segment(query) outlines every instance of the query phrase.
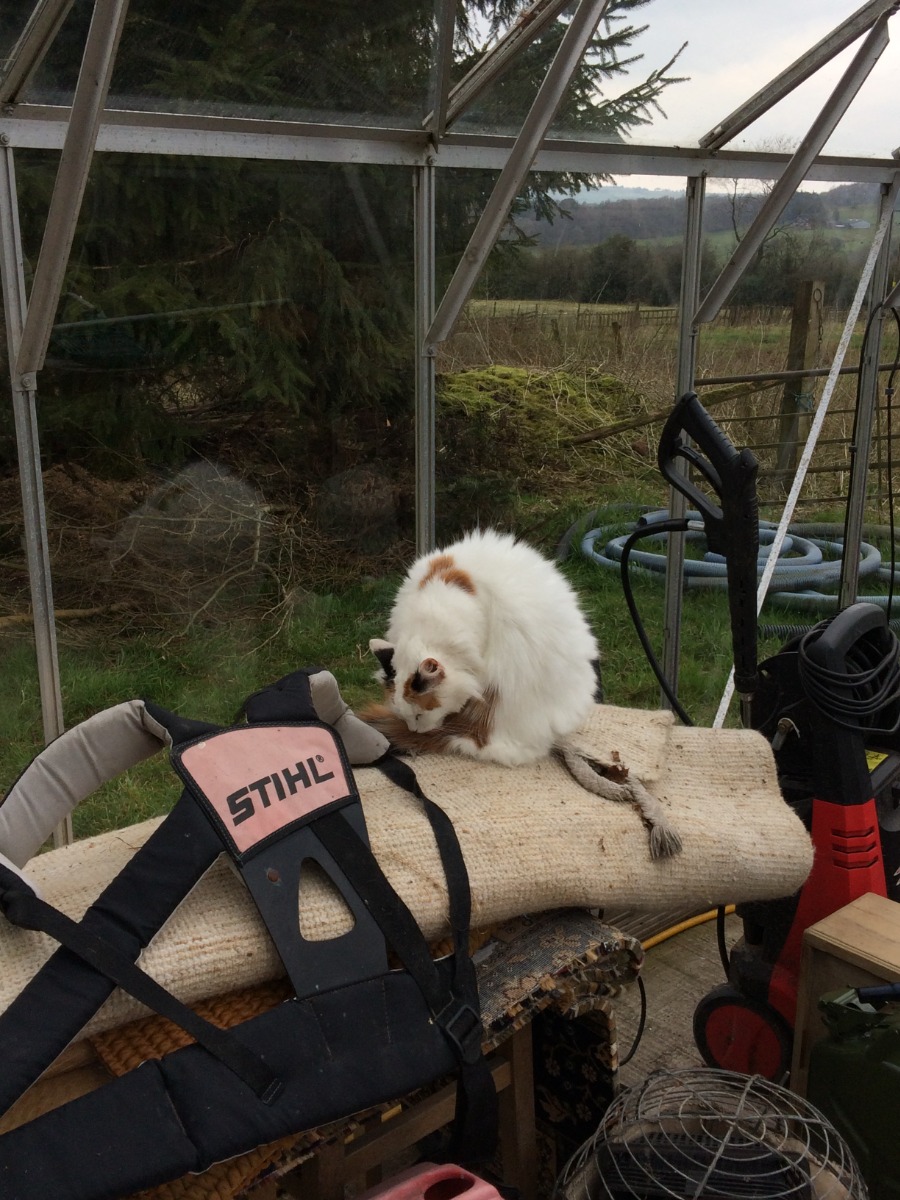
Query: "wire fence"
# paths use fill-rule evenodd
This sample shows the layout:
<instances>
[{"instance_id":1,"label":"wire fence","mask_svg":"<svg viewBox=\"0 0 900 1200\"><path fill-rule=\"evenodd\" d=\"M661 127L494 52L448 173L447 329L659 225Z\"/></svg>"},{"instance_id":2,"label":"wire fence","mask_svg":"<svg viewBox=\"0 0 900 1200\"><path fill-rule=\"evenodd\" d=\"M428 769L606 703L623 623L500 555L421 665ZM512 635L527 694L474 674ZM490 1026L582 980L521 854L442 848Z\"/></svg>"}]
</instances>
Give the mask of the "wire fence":
<instances>
[{"instance_id":1,"label":"wire fence","mask_svg":"<svg viewBox=\"0 0 900 1200\"><path fill-rule=\"evenodd\" d=\"M602 306L548 301L479 300L472 303L454 341L454 356L445 366L451 371L485 362L513 364L535 370L606 371L632 388L635 409L596 431L598 441L617 439L626 449L640 438L644 457L662 426L662 415L672 402L678 350L678 308L630 304ZM759 461L760 505L777 507L787 494L847 313L834 307L822 309L817 352L803 370L787 370L793 308L779 305L725 306L700 332L696 388L734 444L751 447ZM855 450L853 440L859 358L863 323L859 323L799 501L803 507L835 508L845 504ZM892 344L881 354L880 391L873 428L868 475L869 519L883 520L900 482L894 479L900 448L895 451L899 423L884 387L894 369ZM590 431L576 440L582 443L596 436Z\"/></svg>"},{"instance_id":2,"label":"wire fence","mask_svg":"<svg viewBox=\"0 0 900 1200\"><path fill-rule=\"evenodd\" d=\"M617 326L638 326L678 325L678 310L676 306L660 307L639 304L598 305L561 302L492 300L476 302L473 311L477 317L506 322L512 328L551 328L562 323L580 331L611 329ZM790 322L790 307L768 305L723 307L711 326L777 326Z\"/></svg>"}]
</instances>

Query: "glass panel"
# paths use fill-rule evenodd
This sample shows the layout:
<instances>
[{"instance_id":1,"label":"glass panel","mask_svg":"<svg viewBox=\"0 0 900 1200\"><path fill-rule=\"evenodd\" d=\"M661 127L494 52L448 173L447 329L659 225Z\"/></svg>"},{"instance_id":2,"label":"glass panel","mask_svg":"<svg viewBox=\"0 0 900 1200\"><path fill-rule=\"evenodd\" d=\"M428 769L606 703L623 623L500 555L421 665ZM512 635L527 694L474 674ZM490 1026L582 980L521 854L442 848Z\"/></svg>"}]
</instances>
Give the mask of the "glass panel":
<instances>
[{"instance_id":1,"label":"glass panel","mask_svg":"<svg viewBox=\"0 0 900 1200\"><path fill-rule=\"evenodd\" d=\"M24 99L47 104L64 104L69 102L74 90L94 3L76 0L49 48L42 64L38 66L24 93ZM38 0L9 0L3 6L0 15L0 44L5 55L10 52L23 32Z\"/></svg>"},{"instance_id":2,"label":"glass panel","mask_svg":"<svg viewBox=\"0 0 900 1200\"><path fill-rule=\"evenodd\" d=\"M45 369L39 375L39 415L66 722L70 725L104 707L138 695L188 715L229 723L245 695L297 667L321 664L335 672L349 703L378 697L368 639L383 633L397 569L414 555L411 179L405 170L97 155L94 163ZM172 783L163 764L107 790L76 819L77 833L137 819L172 803ZM29 153L16 161L28 267L36 258L56 156ZM27 612L20 524L11 521L3 539L8 576L18 586L1 611ZM3 405L3 476L12 496L16 477L8 413Z\"/></svg>"},{"instance_id":3,"label":"glass panel","mask_svg":"<svg viewBox=\"0 0 900 1200\"><path fill-rule=\"evenodd\" d=\"M132 0L113 83L111 104L118 107L336 123L417 128L430 105L436 32L432 0L397 0L385 5L248 0L173 6L161 0ZM777 0L736 8L707 0L694 6L688 21L682 8L621 0L612 7L552 126L555 137L689 146L832 31L848 16L835 5L796 5L787 9ZM459 131L515 133L528 111L569 18L563 14L513 64L454 124ZM827 145L827 153L887 157L896 146L885 113L892 111L900 45L887 47ZM787 149L804 137L862 42L863 36L735 138L734 148ZM25 98L34 102L62 103L71 96L92 6L89 0L77 0ZM456 83L519 18L523 3L467 5L459 16L453 78ZM8 0L0 12L0 55L8 52L32 9L33 0Z\"/></svg>"},{"instance_id":4,"label":"glass panel","mask_svg":"<svg viewBox=\"0 0 900 1200\"><path fill-rule=\"evenodd\" d=\"M631 624L620 578L621 545L643 515L667 509L668 491L656 463L660 429L671 409L678 364L678 312L684 216L683 194L591 204L575 197L552 222L535 216L533 195L519 197L516 225L525 242L507 234L439 358L438 459L441 533L450 539L472 524L497 522L558 557L589 608L603 652L607 701L656 708L660 692ZM763 520L777 523L846 320L877 221L877 187L849 184L796 196L750 271L715 321L700 328L697 349L697 393L735 446L750 446L759 460L760 513ZM803 538L813 538L822 562L806 590L831 596L781 599L765 608L760 657L775 652L789 625L812 623L834 611L834 588L824 583L834 564L848 488L858 366L869 312L863 308L795 514L792 557L805 553ZM732 658L723 565L696 563L684 600L682 699L696 721L711 721L723 692ZM737 194L708 195L700 275L705 293L734 248L733 218L742 233L762 199L755 181L738 181ZM883 392L879 396L868 485L866 540L888 561L892 445L890 405ZM630 572L639 610L657 654L662 648L665 544L662 536L637 548L650 556ZM456 210L490 180L461 172L452 179ZM884 330L882 389L896 353L896 331L890 319ZM886 594L887 582L874 574L864 576L860 592ZM700 561L707 547L699 541L688 544L688 558ZM794 325L809 332L799 363ZM801 374L762 380L758 375L789 370ZM813 296L803 300L804 281L817 281ZM452 227L452 208L447 197L444 219ZM890 276L900 275L895 247ZM697 583L701 569L718 580Z\"/></svg>"},{"instance_id":5,"label":"glass panel","mask_svg":"<svg viewBox=\"0 0 900 1200\"><path fill-rule=\"evenodd\" d=\"M360 5L341 0L332 4L234 0L224 4L196 3L174 6L165 0L134 0L129 9L111 88L110 107L339 123L419 126L427 104L434 31L432 4L424 0L395 0L390 4ZM51 49L26 98L33 102L55 102L73 86L92 4L87 0L76 0L62 36ZM31 0L14 0L13 7L26 14Z\"/></svg>"},{"instance_id":6,"label":"glass panel","mask_svg":"<svg viewBox=\"0 0 900 1200\"><path fill-rule=\"evenodd\" d=\"M30 12L34 6L34 2L18 3L14 2L5 4L0 9L0 61L6 60L18 38Z\"/></svg>"},{"instance_id":7,"label":"glass panel","mask_svg":"<svg viewBox=\"0 0 900 1200\"><path fill-rule=\"evenodd\" d=\"M763 0L751 7L724 5L712 0L692 6L689 22L681 8L655 4L645 10L647 26L637 45L647 67L660 66L685 45L671 72L686 80L666 90L660 102L663 112L649 111L650 123L633 130L633 140L646 144L691 146L835 29L856 10L857 5L784 5L778 0ZM826 146L827 154L888 158L898 141L890 122L883 118L895 105L895 85L900 49L896 43L896 26L890 25L895 38L883 53ZM863 35L729 143L733 149L793 149L802 141L863 42Z\"/></svg>"},{"instance_id":8,"label":"glass panel","mask_svg":"<svg viewBox=\"0 0 900 1200\"><path fill-rule=\"evenodd\" d=\"M837 6L794 6L788 11L776 0L741 9L704 0L686 16L683 8L655 4L639 8L626 3L612 6L610 21L602 23L586 68L580 70L552 127L553 136L606 141L627 140L648 145L690 146L836 28L849 15ZM732 143L735 148L783 150L795 148L806 134L862 43L862 37L741 133ZM515 132L526 114L565 26L564 15L525 52L520 60L458 120L457 129ZM892 110L900 47L889 44L825 148L831 154L889 157L897 141L883 115ZM490 26L491 37L500 36L505 28ZM776 42L769 35L775 26L780 32Z\"/></svg>"},{"instance_id":9,"label":"glass panel","mask_svg":"<svg viewBox=\"0 0 900 1200\"><path fill-rule=\"evenodd\" d=\"M621 141L632 126L648 120L654 96L665 88L668 76L656 77L666 60L660 61L652 72L641 56L644 28L620 13L600 24L587 55L575 74L550 127L551 136L606 141ZM569 6L562 15L540 32L528 46L524 46L506 71L461 114L454 127L459 131L516 133L529 111L567 29L574 6ZM507 30L497 21L491 28L493 47ZM481 53L473 53L464 64L466 71L480 59Z\"/></svg>"}]
</instances>

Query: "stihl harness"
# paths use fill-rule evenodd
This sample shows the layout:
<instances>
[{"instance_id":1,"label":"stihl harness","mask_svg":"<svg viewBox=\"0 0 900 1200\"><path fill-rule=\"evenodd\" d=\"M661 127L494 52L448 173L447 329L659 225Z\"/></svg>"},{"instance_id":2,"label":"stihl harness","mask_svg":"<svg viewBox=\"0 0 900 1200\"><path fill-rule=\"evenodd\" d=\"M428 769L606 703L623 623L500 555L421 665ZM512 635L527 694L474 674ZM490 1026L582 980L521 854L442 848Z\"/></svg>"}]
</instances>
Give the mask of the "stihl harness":
<instances>
[{"instance_id":1,"label":"stihl harness","mask_svg":"<svg viewBox=\"0 0 900 1200\"><path fill-rule=\"evenodd\" d=\"M332 727L318 720L310 698L309 672L295 672L246 701L247 723L225 729L184 719L145 703L142 720L172 745L172 762L186 787L172 811L78 923L39 898L12 862L0 866L0 909L13 924L43 931L62 944L0 1018L0 1112L5 1112L80 1031L117 985L190 1032L196 1044L169 1054L0 1137L0 1197L9 1200L115 1200L285 1137L401 1096L456 1069L460 1070L453 1155L474 1162L490 1153L496 1125L496 1095L481 1049L482 1029L474 968L468 953L470 899L467 873L453 827L443 810L424 796L409 766L389 756L373 764L419 799L431 824L447 881L454 954L435 961L413 916L383 874L369 846L363 811L343 745ZM295 992L293 999L226 1032L206 1022L135 966L138 955L224 849L240 873L271 935ZM305 860L315 860L337 888L355 918L351 931L323 942L303 939L298 924L300 870ZM0 811L8 823L18 790L17 784ZM394 949L404 968L388 970L387 943ZM19 781L41 765L40 755Z\"/></svg>"}]
</instances>

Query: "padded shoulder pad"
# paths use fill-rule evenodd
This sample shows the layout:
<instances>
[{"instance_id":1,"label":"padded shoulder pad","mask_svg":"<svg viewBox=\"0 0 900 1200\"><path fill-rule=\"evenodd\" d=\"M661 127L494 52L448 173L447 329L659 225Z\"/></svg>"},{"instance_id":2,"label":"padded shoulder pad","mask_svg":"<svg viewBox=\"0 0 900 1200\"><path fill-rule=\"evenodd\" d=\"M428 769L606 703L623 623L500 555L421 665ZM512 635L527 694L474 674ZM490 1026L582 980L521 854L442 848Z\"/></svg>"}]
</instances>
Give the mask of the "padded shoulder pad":
<instances>
[{"instance_id":1,"label":"padded shoulder pad","mask_svg":"<svg viewBox=\"0 0 900 1200\"><path fill-rule=\"evenodd\" d=\"M23 772L0 804L0 854L20 869L35 855L56 826L67 817L79 803L103 784L172 743L167 730L149 714L144 701L135 699L103 710L67 731L41 751Z\"/></svg>"}]
</instances>

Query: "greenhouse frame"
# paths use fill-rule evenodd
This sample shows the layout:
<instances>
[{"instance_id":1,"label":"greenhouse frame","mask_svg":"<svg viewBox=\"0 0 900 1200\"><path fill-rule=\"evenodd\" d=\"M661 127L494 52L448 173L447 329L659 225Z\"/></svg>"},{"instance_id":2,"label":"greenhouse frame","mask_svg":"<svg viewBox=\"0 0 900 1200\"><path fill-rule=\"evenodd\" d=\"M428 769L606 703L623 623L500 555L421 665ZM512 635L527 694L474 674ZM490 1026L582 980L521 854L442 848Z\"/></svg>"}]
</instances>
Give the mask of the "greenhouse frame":
<instances>
[{"instance_id":1,"label":"greenhouse frame","mask_svg":"<svg viewBox=\"0 0 900 1200\"><path fill-rule=\"evenodd\" d=\"M900 182L896 159L828 155L822 150L888 44L893 2L870 0L848 18L731 113L720 116L695 146L648 145L585 139L553 125L560 101L598 26L608 16L609 0L538 0L519 15L460 80L453 77L455 2L436 3L431 31L431 91L401 113L345 114L257 116L253 106L183 106L162 95L130 107L127 87L117 94L115 71L119 41L130 17L127 0L96 0L84 43L80 72L68 95L48 98L35 83L74 0L39 0L5 49L0 73L0 266L27 541L27 551L45 736L50 741L63 728L36 408L42 372L85 189L95 155L159 155L378 166L403 169L414 180L415 400L415 531L420 553L435 541L435 356L463 309L529 172L579 172L595 176L650 175L685 186L687 199L676 397L693 388L696 331L718 313L801 181L860 181L879 185L882 195L881 217L860 287L887 292L891 218ZM700 297L699 262L704 196L710 180L773 178L778 180L737 250L706 294ZM736 150L728 147L744 129L855 42L853 59L794 152ZM566 27L530 107L514 131L467 130L464 118L473 105L562 13ZM456 170L491 171L497 177L447 289L436 295L434 211L444 174ZM31 150L59 154L59 164L31 289L26 289L16 173L17 159ZM673 554L668 602L669 665L677 665L678 563ZM860 404L873 405L875 377L868 372ZM848 502L857 525L861 520L861 500L851 495Z\"/></svg>"}]
</instances>

